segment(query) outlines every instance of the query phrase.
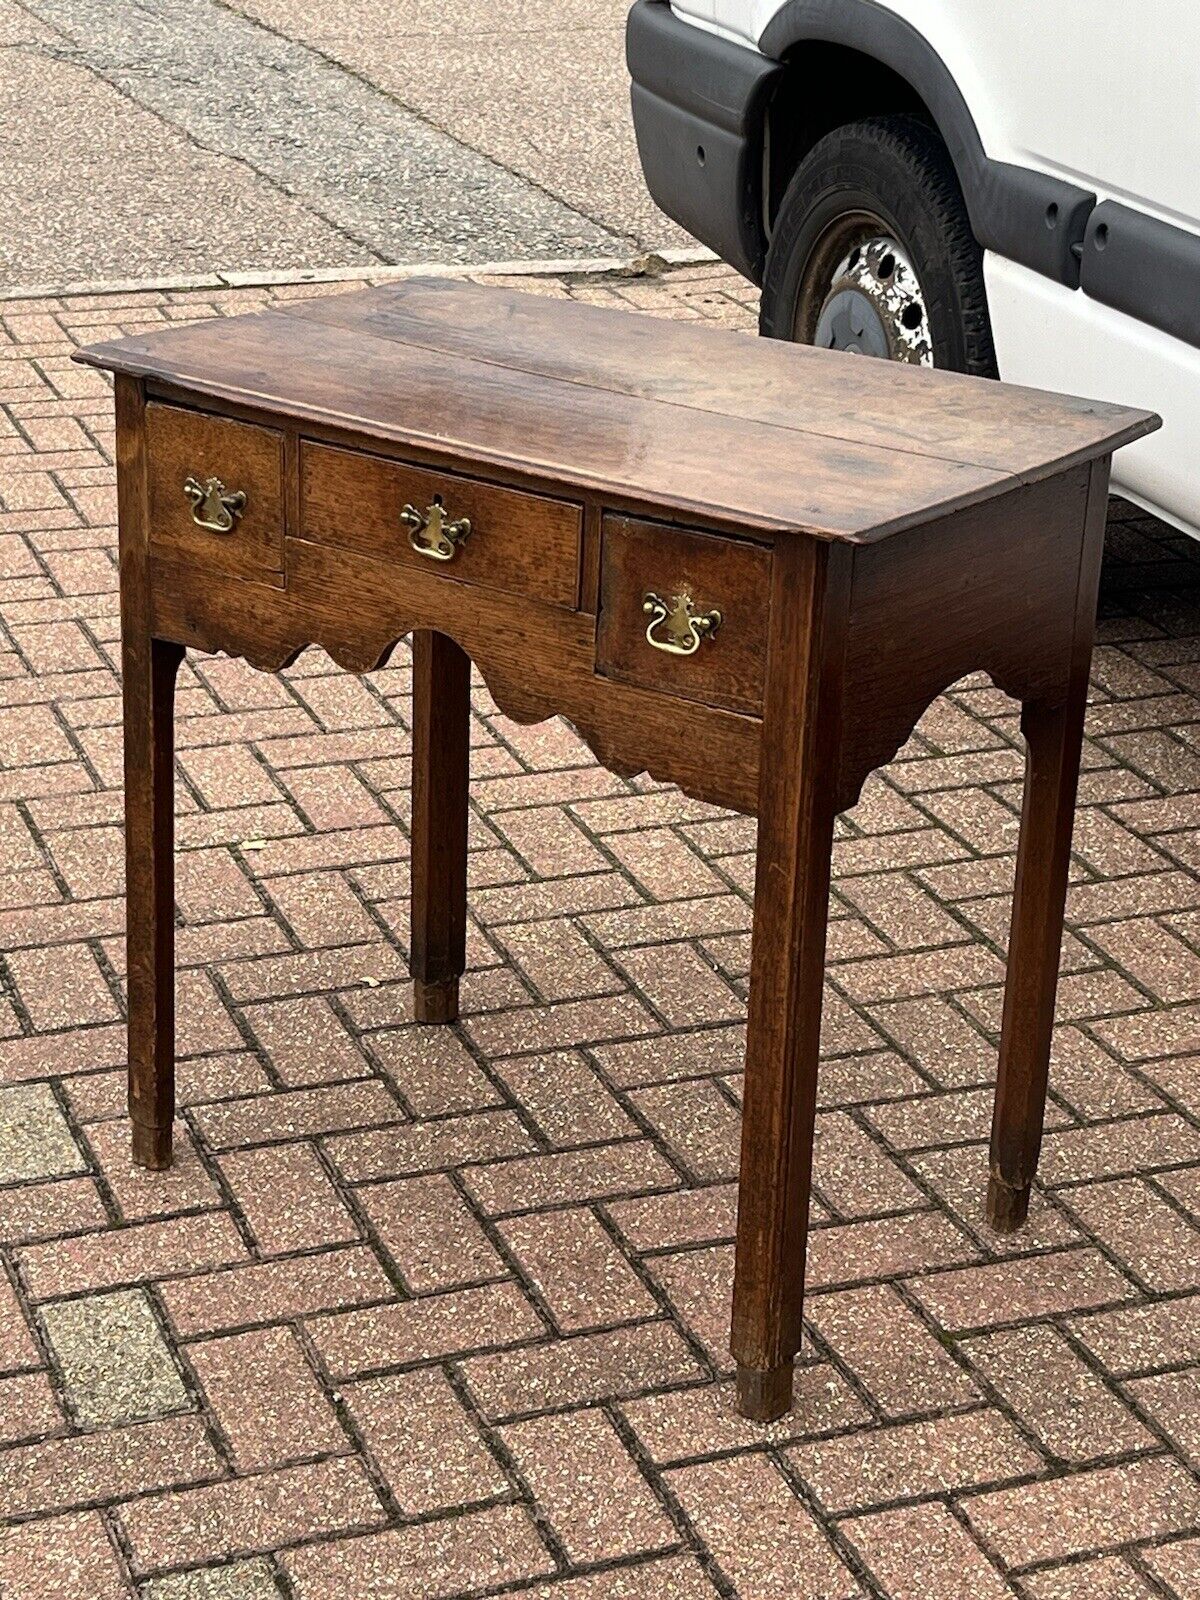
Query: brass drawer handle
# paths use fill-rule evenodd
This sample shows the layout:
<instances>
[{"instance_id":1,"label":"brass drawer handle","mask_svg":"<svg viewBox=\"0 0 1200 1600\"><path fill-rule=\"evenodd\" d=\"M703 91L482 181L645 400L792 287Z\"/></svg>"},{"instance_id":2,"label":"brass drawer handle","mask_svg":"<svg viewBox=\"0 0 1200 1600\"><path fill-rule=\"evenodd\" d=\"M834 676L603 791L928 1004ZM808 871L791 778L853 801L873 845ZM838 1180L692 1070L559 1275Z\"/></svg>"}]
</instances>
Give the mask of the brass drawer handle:
<instances>
[{"instance_id":1,"label":"brass drawer handle","mask_svg":"<svg viewBox=\"0 0 1200 1600\"><path fill-rule=\"evenodd\" d=\"M183 483L183 492L192 505L192 520L199 527L215 533L227 533L233 530L236 520L242 516L247 503L247 494L243 491L227 491L222 481L214 476L201 481L190 475Z\"/></svg>"},{"instance_id":2,"label":"brass drawer handle","mask_svg":"<svg viewBox=\"0 0 1200 1600\"><path fill-rule=\"evenodd\" d=\"M695 653L704 639L714 636L722 623L722 613L715 609L696 615L691 595L684 591L672 596L669 603L651 591L644 594L642 610L651 619L644 635L653 648L675 655L689 656ZM655 637L655 631L662 626L666 637Z\"/></svg>"},{"instance_id":3,"label":"brass drawer handle","mask_svg":"<svg viewBox=\"0 0 1200 1600\"><path fill-rule=\"evenodd\" d=\"M453 559L459 546L466 540L472 530L469 518L449 519L440 496L435 496L433 502L421 513L411 504L405 504L400 513L400 520L409 530L409 542L414 551L433 560L448 561Z\"/></svg>"}]
</instances>

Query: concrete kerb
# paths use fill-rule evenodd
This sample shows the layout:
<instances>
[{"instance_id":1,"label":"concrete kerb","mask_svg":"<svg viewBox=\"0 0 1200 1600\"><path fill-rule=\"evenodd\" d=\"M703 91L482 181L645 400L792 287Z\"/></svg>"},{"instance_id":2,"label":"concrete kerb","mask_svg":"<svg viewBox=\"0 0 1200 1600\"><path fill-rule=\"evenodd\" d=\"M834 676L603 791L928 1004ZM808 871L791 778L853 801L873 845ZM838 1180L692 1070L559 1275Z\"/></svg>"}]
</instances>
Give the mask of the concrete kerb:
<instances>
[{"instance_id":1,"label":"concrete kerb","mask_svg":"<svg viewBox=\"0 0 1200 1600\"><path fill-rule=\"evenodd\" d=\"M269 271L221 272L205 275L133 280L111 280L64 284L35 284L0 288L0 303L70 297L78 295L97 296L179 292L342 282L385 282L432 275L451 278L489 276L569 277L592 276L653 277L673 267L714 263L719 259L709 250L699 247L679 247L647 252L625 258L605 257L512 260L450 265L434 262Z\"/></svg>"}]
</instances>

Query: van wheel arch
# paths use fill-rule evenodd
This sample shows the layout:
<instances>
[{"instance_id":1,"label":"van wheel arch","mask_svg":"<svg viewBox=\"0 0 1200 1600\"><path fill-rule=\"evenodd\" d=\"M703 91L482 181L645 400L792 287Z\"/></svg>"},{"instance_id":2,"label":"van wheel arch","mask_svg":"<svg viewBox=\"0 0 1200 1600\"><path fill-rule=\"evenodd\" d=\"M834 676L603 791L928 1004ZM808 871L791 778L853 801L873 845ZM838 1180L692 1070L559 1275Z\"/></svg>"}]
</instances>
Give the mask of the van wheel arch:
<instances>
[{"instance_id":1,"label":"van wheel arch","mask_svg":"<svg viewBox=\"0 0 1200 1600\"><path fill-rule=\"evenodd\" d=\"M797 165L820 138L849 121L899 113L916 116L936 130L956 172L974 235L982 246L1072 288L1080 286L1079 248L1097 195L1047 173L993 159L985 151L974 117L954 76L930 41L905 19L874 0L785 0L758 40L761 53L783 65L767 120L764 183L764 219L769 227Z\"/></svg>"},{"instance_id":2,"label":"van wheel arch","mask_svg":"<svg viewBox=\"0 0 1200 1600\"><path fill-rule=\"evenodd\" d=\"M930 109L909 82L887 64L854 48L816 39L795 46L784 58L784 67L767 108L764 171L764 217L769 235L784 195L799 165L821 139L841 125L890 114L909 114L925 122L945 141Z\"/></svg>"}]
</instances>

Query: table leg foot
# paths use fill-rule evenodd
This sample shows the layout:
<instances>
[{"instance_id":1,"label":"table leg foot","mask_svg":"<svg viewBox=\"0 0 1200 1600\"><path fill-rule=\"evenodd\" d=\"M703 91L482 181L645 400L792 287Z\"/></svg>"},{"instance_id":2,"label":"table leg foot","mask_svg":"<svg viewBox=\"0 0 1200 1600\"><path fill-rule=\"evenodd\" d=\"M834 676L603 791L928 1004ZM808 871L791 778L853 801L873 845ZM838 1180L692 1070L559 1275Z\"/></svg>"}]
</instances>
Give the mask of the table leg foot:
<instances>
[{"instance_id":1,"label":"table leg foot","mask_svg":"<svg viewBox=\"0 0 1200 1600\"><path fill-rule=\"evenodd\" d=\"M430 1024L441 1024L455 1021L459 1013L459 980L456 976L436 981L414 980L414 1014L417 1022Z\"/></svg>"},{"instance_id":2,"label":"table leg foot","mask_svg":"<svg viewBox=\"0 0 1200 1600\"><path fill-rule=\"evenodd\" d=\"M1010 1186L994 1173L989 1178L987 1201L987 1215L990 1226L1001 1235L1015 1233L1024 1223L1027 1217L1031 1188L1029 1184L1017 1187Z\"/></svg>"},{"instance_id":3,"label":"table leg foot","mask_svg":"<svg viewBox=\"0 0 1200 1600\"><path fill-rule=\"evenodd\" d=\"M737 1406L741 1415L753 1421L764 1423L771 1422L784 1415L791 1408L793 1387L793 1364L789 1361L772 1369L763 1370L739 1365L737 1371Z\"/></svg>"},{"instance_id":4,"label":"table leg foot","mask_svg":"<svg viewBox=\"0 0 1200 1600\"><path fill-rule=\"evenodd\" d=\"M136 1122L132 1123L132 1159L136 1165L152 1170L164 1170L172 1166L172 1128L169 1124L165 1126L157 1126Z\"/></svg>"}]
</instances>

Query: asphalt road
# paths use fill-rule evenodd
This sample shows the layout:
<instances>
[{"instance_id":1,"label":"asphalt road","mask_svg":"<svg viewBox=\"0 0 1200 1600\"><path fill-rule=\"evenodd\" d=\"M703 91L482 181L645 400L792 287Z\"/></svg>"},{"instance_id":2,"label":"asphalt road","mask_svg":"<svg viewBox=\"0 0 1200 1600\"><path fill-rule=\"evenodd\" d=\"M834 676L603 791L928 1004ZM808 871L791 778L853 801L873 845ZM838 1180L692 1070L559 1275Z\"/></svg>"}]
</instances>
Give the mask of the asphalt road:
<instances>
[{"instance_id":1,"label":"asphalt road","mask_svg":"<svg viewBox=\"0 0 1200 1600\"><path fill-rule=\"evenodd\" d=\"M627 255L633 251L689 242L652 204L642 186L628 113L622 30L628 0L315 0L0 0L0 288L118 279L179 278L216 271Z\"/></svg>"}]
</instances>

